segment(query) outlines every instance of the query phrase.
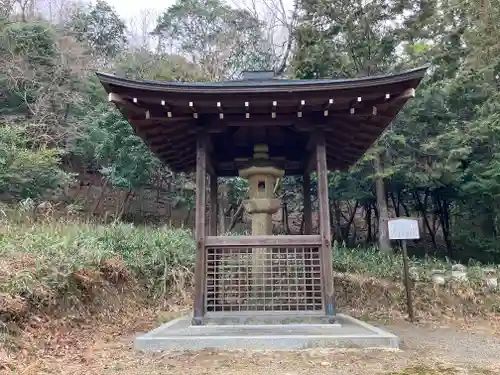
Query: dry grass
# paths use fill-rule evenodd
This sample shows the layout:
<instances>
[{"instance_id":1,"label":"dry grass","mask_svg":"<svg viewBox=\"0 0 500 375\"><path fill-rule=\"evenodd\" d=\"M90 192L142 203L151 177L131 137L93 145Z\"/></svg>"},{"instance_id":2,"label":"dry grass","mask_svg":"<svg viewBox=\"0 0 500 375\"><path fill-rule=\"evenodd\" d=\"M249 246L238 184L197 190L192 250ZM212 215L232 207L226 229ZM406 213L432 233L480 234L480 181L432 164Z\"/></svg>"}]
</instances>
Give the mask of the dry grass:
<instances>
[{"instance_id":1,"label":"dry grass","mask_svg":"<svg viewBox=\"0 0 500 375\"><path fill-rule=\"evenodd\" d=\"M483 375L497 373L494 368L482 369L454 365L444 358L425 350L395 351L347 349L343 350L323 349L312 349L288 352L258 351L229 351L207 350L197 352L169 353L158 355L146 355L135 352L132 347L133 335L138 332L144 332L158 325L160 320L173 318L180 313L172 306L147 307L131 299L122 301L121 308L109 306L107 314L98 314L86 319L77 318L51 319L41 316L34 326L29 326L21 334L22 339L27 343L26 347L15 353L0 352L0 374L58 374L63 375L78 374L95 375L108 374L137 375L174 374L254 375L269 374L277 375L320 374L339 374L362 375L374 374L409 375L443 375L460 374ZM165 310L171 311L165 315Z\"/></svg>"},{"instance_id":2,"label":"dry grass","mask_svg":"<svg viewBox=\"0 0 500 375\"><path fill-rule=\"evenodd\" d=\"M84 224L45 223L21 227L8 224L0 228L0 323L0 374L130 374L152 375L165 373L220 374L339 374L447 375L452 369L457 374L487 374L490 369L459 368L423 351L411 352L340 350L312 350L288 352L223 352L206 350L202 352L148 356L134 352L131 345L133 336L174 318L189 304L194 255L191 238L186 232L163 229L137 228L129 225L99 226ZM499 299L497 295L473 284L448 283L444 288L434 289L427 281L415 284L415 305L420 321L460 325L462 329L478 329L476 322L488 317L493 323ZM404 290L398 280L377 278L354 273L336 273L335 280L338 305L344 311L368 320L397 321L405 316ZM395 265L386 265L389 276Z\"/></svg>"},{"instance_id":3,"label":"dry grass","mask_svg":"<svg viewBox=\"0 0 500 375\"><path fill-rule=\"evenodd\" d=\"M491 291L484 287L468 283L450 282L441 286L436 286L426 281L413 283L412 293L414 302L414 308L417 318L424 321L442 321L450 318L468 321L487 318L496 319L500 304L500 294L496 291ZM342 309L353 311L360 317L386 321L401 319L407 316L406 293L402 282L395 281L357 274L336 273L334 282L337 302Z\"/></svg>"}]
</instances>

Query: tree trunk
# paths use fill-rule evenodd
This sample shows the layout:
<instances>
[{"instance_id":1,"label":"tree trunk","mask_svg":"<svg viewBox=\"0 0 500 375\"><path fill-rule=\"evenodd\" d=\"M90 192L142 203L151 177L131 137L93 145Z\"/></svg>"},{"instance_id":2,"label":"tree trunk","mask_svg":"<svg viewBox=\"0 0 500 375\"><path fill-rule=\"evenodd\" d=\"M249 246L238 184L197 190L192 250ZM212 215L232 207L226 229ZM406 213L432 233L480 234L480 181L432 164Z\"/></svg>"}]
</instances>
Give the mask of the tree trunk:
<instances>
[{"instance_id":1,"label":"tree trunk","mask_svg":"<svg viewBox=\"0 0 500 375\"><path fill-rule=\"evenodd\" d=\"M219 233L223 235L224 234L226 233L226 219L228 208L229 210L228 203L228 196L227 192L228 188L226 184L224 183L220 183L218 187L219 192L220 196L219 203L220 204L219 211Z\"/></svg>"},{"instance_id":2,"label":"tree trunk","mask_svg":"<svg viewBox=\"0 0 500 375\"><path fill-rule=\"evenodd\" d=\"M95 205L90 214L91 218L95 214L106 192L107 187L109 179L107 178L105 178L103 183L101 186L101 192Z\"/></svg>"},{"instance_id":3,"label":"tree trunk","mask_svg":"<svg viewBox=\"0 0 500 375\"><path fill-rule=\"evenodd\" d=\"M232 231L238 220L243 216L244 210L244 205L242 201L232 219L228 229L228 232Z\"/></svg>"},{"instance_id":4,"label":"tree trunk","mask_svg":"<svg viewBox=\"0 0 500 375\"><path fill-rule=\"evenodd\" d=\"M123 217L128 208L128 204L132 195L132 189L129 189L127 192L122 204L121 209L117 217L118 220L122 220Z\"/></svg>"},{"instance_id":5,"label":"tree trunk","mask_svg":"<svg viewBox=\"0 0 500 375\"><path fill-rule=\"evenodd\" d=\"M390 244L388 229L388 211L384 182L381 176L383 172L380 155L377 154L374 159L374 168L377 175L375 186L376 190L376 195L377 203L379 210L379 236L378 240L379 244L379 249L382 253L387 254L391 254L392 250Z\"/></svg>"},{"instance_id":6,"label":"tree trunk","mask_svg":"<svg viewBox=\"0 0 500 375\"><path fill-rule=\"evenodd\" d=\"M349 237L351 226L353 226L354 228L353 233L353 238L355 243L356 230L356 226L354 225L353 224L357 211L359 204L359 202L360 201L356 200L353 208L350 213L350 217L348 219L346 223L344 234L344 241L349 244Z\"/></svg>"},{"instance_id":7,"label":"tree trunk","mask_svg":"<svg viewBox=\"0 0 500 375\"><path fill-rule=\"evenodd\" d=\"M305 213L303 209L302 211L302 216L301 223L300 227L299 234L302 235L304 234L305 224Z\"/></svg>"},{"instance_id":8,"label":"tree trunk","mask_svg":"<svg viewBox=\"0 0 500 375\"><path fill-rule=\"evenodd\" d=\"M343 241L342 240L341 219L341 211L340 202L332 199L332 203L334 210L334 214L330 216L332 221L334 217L335 219L335 225L334 223L335 231L335 240L339 242Z\"/></svg>"},{"instance_id":9,"label":"tree trunk","mask_svg":"<svg viewBox=\"0 0 500 375\"><path fill-rule=\"evenodd\" d=\"M366 213L365 218L367 230L366 243L369 244L372 242L372 207L371 203L367 203L369 204L365 204L365 211Z\"/></svg>"},{"instance_id":10,"label":"tree trunk","mask_svg":"<svg viewBox=\"0 0 500 375\"><path fill-rule=\"evenodd\" d=\"M399 199L397 198L396 197L393 191L390 191L389 194L394 210L395 214L396 217L400 217L400 210ZM399 195L399 192L398 193Z\"/></svg>"},{"instance_id":11,"label":"tree trunk","mask_svg":"<svg viewBox=\"0 0 500 375\"><path fill-rule=\"evenodd\" d=\"M435 202L438 212L439 220L441 225L443 236L447 250L447 254L451 261L453 257L453 252L450 239L450 226L449 209L449 205L448 201L440 196L438 192L434 192L434 198Z\"/></svg>"},{"instance_id":12,"label":"tree trunk","mask_svg":"<svg viewBox=\"0 0 500 375\"><path fill-rule=\"evenodd\" d=\"M427 228L428 233L431 237L431 239L434 249L434 251L437 251L437 246L435 232L431 226L427 215L427 205L429 193L428 190L426 190L423 203L421 199L418 191L414 192L414 196L416 203L417 209L421 212L425 227Z\"/></svg>"}]
</instances>

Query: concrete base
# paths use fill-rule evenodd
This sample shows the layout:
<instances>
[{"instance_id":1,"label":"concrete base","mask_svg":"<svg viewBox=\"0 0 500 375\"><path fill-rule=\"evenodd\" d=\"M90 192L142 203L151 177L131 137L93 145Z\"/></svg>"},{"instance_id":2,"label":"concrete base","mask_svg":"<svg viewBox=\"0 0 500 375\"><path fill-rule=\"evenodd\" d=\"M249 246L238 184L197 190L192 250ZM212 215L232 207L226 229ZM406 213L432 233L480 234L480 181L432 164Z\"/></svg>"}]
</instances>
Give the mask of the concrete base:
<instances>
[{"instance_id":1,"label":"concrete base","mask_svg":"<svg viewBox=\"0 0 500 375\"><path fill-rule=\"evenodd\" d=\"M295 350L320 347L331 348L399 348L399 339L394 335L351 317L341 314L337 314L336 324L326 324L321 319L315 323L313 318L307 323L273 324L276 320L275 316L268 319L259 316L258 320L267 324L238 324L244 321L256 320L249 315L242 317L211 318L202 326L191 326L191 316L185 316L167 323L135 340L135 349L145 352L199 350L208 348L227 349L256 349L279 350ZM297 316L296 320L303 319ZM295 320L287 318L292 322Z\"/></svg>"}]
</instances>

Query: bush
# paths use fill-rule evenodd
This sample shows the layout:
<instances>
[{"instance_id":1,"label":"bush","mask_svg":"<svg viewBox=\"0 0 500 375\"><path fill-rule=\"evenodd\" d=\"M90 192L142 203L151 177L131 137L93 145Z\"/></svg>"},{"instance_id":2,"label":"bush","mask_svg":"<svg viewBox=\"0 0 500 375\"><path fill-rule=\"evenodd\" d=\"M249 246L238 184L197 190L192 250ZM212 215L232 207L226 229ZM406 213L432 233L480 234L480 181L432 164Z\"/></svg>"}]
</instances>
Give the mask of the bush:
<instances>
[{"instance_id":1,"label":"bush","mask_svg":"<svg viewBox=\"0 0 500 375\"><path fill-rule=\"evenodd\" d=\"M67 292L74 285L74 275L83 270L90 275L103 270L103 265L112 260L122 261L134 278L145 282L148 290L155 298L172 290L173 284L181 277L189 283L194 265L194 242L189 231L179 229L140 227L124 224L102 225L67 223L34 224L29 225L6 225L0 228L0 292L23 296L28 299L42 302L47 297Z\"/></svg>"},{"instance_id":2,"label":"bush","mask_svg":"<svg viewBox=\"0 0 500 375\"><path fill-rule=\"evenodd\" d=\"M110 289L112 293L122 290L144 294L153 299L175 296L185 297L192 287L195 258L195 245L191 232L187 230L158 227L137 226L120 223L101 225L86 223L54 221L14 223L0 218L0 316L7 315L17 316L28 312L33 308L62 305L67 307L76 306L84 302L99 307L99 296L110 296L102 293ZM374 249L355 249L335 248L333 259L337 299L344 306L393 305L404 310L404 289L401 282L402 262L400 254L386 256ZM470 283L448 282L442 295L452 298L459 296L459 304L464 305L463 296L470 296L471 311L480 305L489 311L498 311L498 295L486 289L481 265L470 264L468 272ZM432 259L420 260L413 258L409 260L413 278L416 273L420 281L415 284L416 303L421 310L429 310L423 299L436 303L439 298L439 306L448 306L444 299L433 294L433 284L429 281L430 271L437 269L446 270L449 276L452 264Z\"/></svg>"},{"instance_id":3,"label":"bush","mask_svg":"<svg viewBox=\"0 0 500 375\"><path fill-rule=\"evenodd\" d=\"M378 278L393 280L401 280L403 273L402 257L401 253L396 253L389 255L385 255L381 253L375 248L337 248L333 249L333 262L334 270L339 272L363 274L367 276L372 276ZM418 275L419 279L429 279L431 271L436 269L446 271L451 271L452 263L434 258L427 258L423 259L412 257L409 260L409 267L413 275ZM470 261L468 265L468 276L471 281L482 281L484 265L477 262ZM488 265L487 267L497 267L494 265Z\"/></svg>"},{"instance_id":4,"label":"bush","mask_svg":"<svg viewBox=\"0 0 500 375\"><path fill-rule=\"evenodd\" d=\"M41 148L33 150L28 147L28 137L24 128L16 124L6 124L0 123L0 193L3 199L16 200L16 201L28 198L36 200L46 197L57 192L59 189L70 181L71 176L63 171L60 167L60 151L56 149Z\"/></svg>"}]
</instances>

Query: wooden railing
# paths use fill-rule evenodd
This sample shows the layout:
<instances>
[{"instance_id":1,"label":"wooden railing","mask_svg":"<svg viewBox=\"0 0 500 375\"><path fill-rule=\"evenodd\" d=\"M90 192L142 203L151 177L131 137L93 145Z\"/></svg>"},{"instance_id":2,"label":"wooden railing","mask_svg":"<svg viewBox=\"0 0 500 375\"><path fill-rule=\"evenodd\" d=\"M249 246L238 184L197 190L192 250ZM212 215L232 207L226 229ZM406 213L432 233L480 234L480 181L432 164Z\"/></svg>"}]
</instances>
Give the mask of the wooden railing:
<instances>
[{"instance_id":1,"label":"wooden railing","mask_svg":"<svg viewBox=\"0 0 500 375\"><path fill-rule=\"evenodd\" d=\"M317 246L321 246L321 239L320 235L281 235L277 236L270 235L266 236L207 236L205 240L205 247L216 247L220 248L235 247L291 247L296 246L300 247Z\"/></svg>"},{"instance_id":2,"label":"wooden railing","mask_svg":"<svg viewBox=\"0 0 500 375\"><path fill-rule=\"evenodd\" d=\"M204 271L205 275L204 298L205 313L230 312L281 312L304 311L317 312L324 311L322 274L321 239L319 235L303 235L299 236L210 236L206 238Z\"/></svg>"}]
</instances>

